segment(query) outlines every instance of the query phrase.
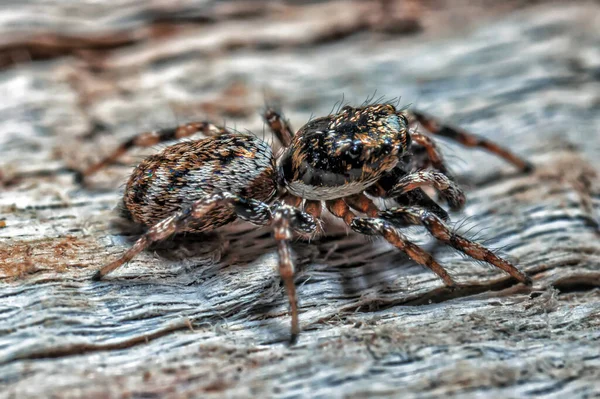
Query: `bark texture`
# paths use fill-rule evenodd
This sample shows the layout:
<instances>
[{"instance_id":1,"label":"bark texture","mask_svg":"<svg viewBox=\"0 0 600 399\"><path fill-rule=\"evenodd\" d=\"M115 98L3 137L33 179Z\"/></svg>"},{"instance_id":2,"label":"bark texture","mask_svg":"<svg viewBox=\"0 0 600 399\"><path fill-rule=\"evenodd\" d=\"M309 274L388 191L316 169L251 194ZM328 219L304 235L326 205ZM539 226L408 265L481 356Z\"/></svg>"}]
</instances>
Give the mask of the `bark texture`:
<instances>
[{"instance_id":1,"label":"bark texture","mask_svg":"<svg viewBox=\"0 0 600 399\"><path fill-rule=\"evenodd\" d=\"M268 2L177 2L175 6L123 0L110 3L14 3L0 12L0 181L0 397L399 397L558 397L585 398L600 394L600 236L597 225L600 207L600 8L597 3L545 3L523 8L521 2L456 2L451 9L442 2L311 2L303 5ZM536 164L536 172L525 176L491 155L438 140L469 196L465 211L452 216L455 229L496 249L534 277L533 288L516 285L501 271L461 256L414 228L410 236L428 248L462 286L451 293L433 273L416 265L382 241L370 241L333 224L319 241L294 243L302 333L298 345L288 348L289 320L287 299L278 277L275 244L269 232L240 222L209 236L177 238L148 250L103 282L90 282L92 272L127 249L136 235L116 219L119 190L135 162L157 149L136 150L95 177L87 189L74 183L72 169L82 169L137 132L196 119L209 119L262 135L265 130L259 114L266 101L280 105L295 128L342 103L358 104L370 97L395 98L505 145Z\"/></svg>"}]
</instances>

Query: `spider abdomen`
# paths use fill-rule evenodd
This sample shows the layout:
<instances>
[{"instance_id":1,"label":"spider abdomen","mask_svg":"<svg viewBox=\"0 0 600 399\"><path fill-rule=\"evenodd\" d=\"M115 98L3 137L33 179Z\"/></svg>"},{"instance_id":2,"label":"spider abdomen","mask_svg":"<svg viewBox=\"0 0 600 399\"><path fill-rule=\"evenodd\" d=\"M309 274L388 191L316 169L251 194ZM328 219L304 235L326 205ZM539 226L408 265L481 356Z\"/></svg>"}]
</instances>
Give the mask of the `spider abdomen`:
<instances>
[{"instance_id":1,"label":"spider abdomen","mask_svg":"<svg viewBox=\"0 0 600 399\"><path fill-rule=\"evenodd\" d=\"M147 157L136 167L129 180L125 189L124 204L126 211L135 222L150 226L212 193L226 192L261 201L268 201L276 192L275 163L270 145L253 136L227 133L219 136L199 140L182 142L165 148L161 153ZM228 223L235 219L234 212L228 208L220 208L208 213L205 218L190 226L187 230L197 232L219 227Z\"/></svg>"}]
</instances>

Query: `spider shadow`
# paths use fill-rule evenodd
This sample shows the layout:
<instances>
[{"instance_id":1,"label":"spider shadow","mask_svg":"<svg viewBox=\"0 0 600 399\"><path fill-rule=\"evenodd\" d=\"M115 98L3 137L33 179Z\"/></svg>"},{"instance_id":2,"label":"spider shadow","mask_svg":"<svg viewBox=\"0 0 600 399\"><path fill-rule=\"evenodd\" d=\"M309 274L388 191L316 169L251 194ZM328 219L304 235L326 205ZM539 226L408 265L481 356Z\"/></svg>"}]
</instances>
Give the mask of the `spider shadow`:
<instances>
[{"instance_id":1,"label":"spider shadow","mask_svg":"<svg viewBox=\"0 0 600 399\"><path fill-rule=\"evenodd\" d=\"M241 268L252 267L266 255L276 252L276 246L271 227L258 227L245 222L236 222L210 232L177 234L166 240L154 243L144 251L156 254L159 258L170 262L179 263L192 259L192 265L179 268L175 273L168 272L160 279L173 285L196 286L208 279L219 278L219 274L227 268ZM250 303L241 304L236 311L246 313L254 320L271 318L274 313L287 299L283 283L274 267L272 278L255 283L260 285L260 291L256 295L256 299ZM119 234L122 240L129 246L133 245L147 229L143 226L132 222L125 217L112 219L110 224L115 234ZM284 331L277 324L265 323L267 331L272 330L270 335L281 336L282 341L288 339L289 329ZM128 284L162 284L158 279L150 278L143 281L139 279L125 279ZM222 318L237 312L226 311ZM202 259L207 260L208 267L202 265Z\"/></svg>"},{"instance_id":2,"label":"spider shadow","mask_svg":"<svg viewBox=\"0 0 600 399\"><path fill-rule=\"evenodd\" d=\"M315 263L323 265L324 270L336 273L339 279L341 297L348 300L359 300L353 310L361 312L387 309L398 305L411 306L433 304L478 294L488 291L499 291L513 286L518 282L509 276L480 283L460 283L454 288L447 287L431 270L416 263L405 254L380 239L374 241L368 240L359 235L324 237L319 244L321 248L319 258L314 259ZM450 265L447 260L455 250L423 233L417 243L446 267ZM414 235L419 229L409 229L409 234ZM330 252L332 247L339 251ZM452 275L452 266L448 270Z\"/></svg>"},{"instance_id":3,"label":"spider shadow","mask_svg":"<svg viewBox=\"0 0 600 399\"><path fill-rule=\"evenodd\" d=\"M301 309L303 301L308 307L317 306L316 302L323 300L323 295L329 295L338 300L345 313L352 312L342 302L356 302L355 311L366 312L385 309L400 305L418 305L437 303L486 291L505 288L506 284L501 282L499 286L463 287L452 290L437 282L433 286L428 283L427 290L420 292L414 290L411 282L425 278L438 279L431 271L417 264L406 255L382 240L369 240L364 236L344 231L333 231L314 241L297 241L292 244L295 255L297 275L295 280ZM175 277L175 283L190 286L199 285L208 278L219 278L219 272L226 268L239 268L250 267L268 253L276 254L276 243L269 227L256 227L246 223L235 223L216 231L205 233L175 235L170 239L152 245L148 250L169 261L179 261L194 256L205 256L217 251L220 255L208 272L203 266L183 267ZM256 288L260 283L260 292L256 293L252 302L241 304L219 316L226 318L242 313L262 330L257 336L260 341L274 342L286 342L289 337L286 290L274 267L272 275L267 281L257 282ZM144 230L138 226L129 224L122 232L129 243L133 244ZM448 251L448 247L432 239L428 239L425 249L437 257ZM334 280L334 284L317 285L325 279ZM324 292L324 287L333 287L333 292ZM262 320L277 319L273 321L262 322ZM185 278L188 282L182 283Z\"/></svg>"},{"instance_id":4,"label":"spider shadow","mask_svg":"<svg viewBox=\"0 0 600 399\"><path fill-rule=\"evenodd\" d=\"M320 257L313 260L317 263L324 265L324 270L334 272L339 279L340 289L340 294L346 297L377 297L389 291L398 291L392 288L403 285L402 280L404 276L411 276L422 273L419 266L414 263L408 256L388 244L382 239L373 240L355 233L324 237L318 244Z\"/></svg>"}]
</instances>

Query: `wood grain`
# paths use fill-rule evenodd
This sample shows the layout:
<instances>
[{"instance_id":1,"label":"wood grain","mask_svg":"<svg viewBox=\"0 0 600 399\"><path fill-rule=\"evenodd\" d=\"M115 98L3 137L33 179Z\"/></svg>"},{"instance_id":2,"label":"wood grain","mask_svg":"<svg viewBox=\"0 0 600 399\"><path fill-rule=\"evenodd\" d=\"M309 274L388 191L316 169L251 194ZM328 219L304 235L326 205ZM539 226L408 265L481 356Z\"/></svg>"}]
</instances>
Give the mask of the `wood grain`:
<instances>
[{"instance_id":1,"label":"wood grain","mask_svg":"<svg viewBox=\"0 0 600 399\"><path fill-rule=\"evenodd\" d=\"M0 23L6 42L0 45L0 181L0 397L420 397L558 397L585 398L600 394L600 235L597 228L600 206L600 7L595 3L545 3L515 11L492 11L482 1L467 24L451 20L458 10L435 9L435 2L403 2L385 19L373 4L325 2L291 6L252 2L228 10L232 3L185 2L181 9L153 9L136 2L120 1L122 7L82 5L76 15L57 3L44 14L29 4L13 5L18 12ZM535 163L537 172L524 176L488 154L438 140L469 197L465 211L452 216L454 227L511 259L535 278L533 288L516 285L502 272L462 256L413 229L410 236L430 250L462 287L451 293L433 273L414 264L385 243L347 233L344 226L329 224L328 235L315 242L295 242L302 332L298 345L288 348L289 320L287 300L277 274L275 245L269 231L238 223L209 236L177 238L144 253L102 283L89 281L95 269L122 253L137 236L117 219L118 192L135 162L157 149L135 151L94 178L86 189L73 183L74 170L84 168L139 131L206 117L270 139L258 114L266 101L280 105L296 129L314 115L326 114L339 102L360 103L375 94L413 105L513 149ZM32 25L37 13L43 16L34 34L81 37L120 30L141 32L133 43L35 56L22 43L36 43L10 20ZM175 26L155 35L156 21L165 21ZM409 24L406 30L381 27L396 20Z\"/></svg>"}]
</instances>

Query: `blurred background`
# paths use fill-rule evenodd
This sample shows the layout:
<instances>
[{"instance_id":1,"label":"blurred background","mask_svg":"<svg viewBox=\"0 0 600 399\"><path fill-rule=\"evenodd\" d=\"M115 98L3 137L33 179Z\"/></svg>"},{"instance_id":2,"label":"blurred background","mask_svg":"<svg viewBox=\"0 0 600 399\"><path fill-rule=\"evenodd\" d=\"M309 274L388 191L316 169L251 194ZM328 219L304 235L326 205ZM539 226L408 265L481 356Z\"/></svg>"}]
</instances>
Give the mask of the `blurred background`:
<instances>
[{"instance_id":1,"label":"blurred background","mask_svg":"<svg viewBox=\"0 0 600 399\"><path fill-rule=\"evenodd\" d=\"M453 0L307 1L244 0L234 1L19 1L0 1L0 397L369 397L591 397L598 394L600 310L600 247L597 221L600 205L600 6L599 1ZM111 225L124 183L135 163L162 146L134 150L93 177L85 188L74 181L74 173L95 162L139 132L205 119L272 140L260 114L267 104L281 109L295 128L344 104L359 105L368 99L412 106L501 144L536 164L536 172L524 176L496 157L439 139L451 167L470 198L463 212L451 215L457 229L499 251L533 276L534 288L516 286L502 272L470 260L414 232L415 240L426 246L463 287L450 293L435 276L383 242L365 240L342 229L316 242L294 242L302 335L297 347L285 346L289 331L288 304L276 273L277 261L270 231L237 224L219 236L193 242L142 253L107 282L91 283L88 277L108 259L122 254L136 237Z\"/></svg>"},{"instance_id":2,"label":"blurred background","mask_svg":"<svg viewBox=\"0 0 600 399\"><path fill-rule=\"evenodd\" d=\"M79 169L102 156L122 140L144 130L170 126L187 121L207 119L261 135L266 131L260 114L266 103L280 107L297 129L312 116L325 115L341 103L359 104L368 99L392 100L403 106L411 104L483 135L527 141L522 150L532 151L538 139L529 133L531 125L543 120L545 135L575 134L575 139L589 137L597 109L598 13L594 3L537 1L446 1L442 0L320 1L121 1L111 2L3 2L0 25L0 66L3 78L0 87L3 99L0 146L12 149L50 137L60 139L37 154L38 161L60 160L62 166ZM10 151L1 161L4 180L41 167L22 157L21 151ZM461 169L472 159L468 153L454 167ZM124 158L123 163L129 166L135 159Z\"/></svg>"}]
</instances>

